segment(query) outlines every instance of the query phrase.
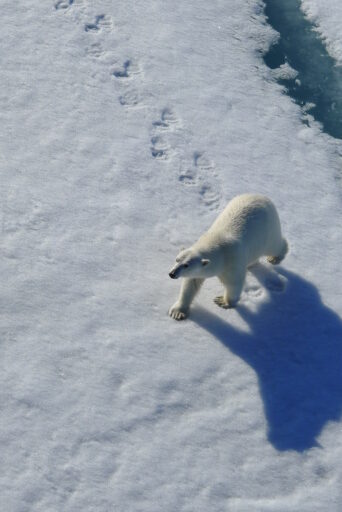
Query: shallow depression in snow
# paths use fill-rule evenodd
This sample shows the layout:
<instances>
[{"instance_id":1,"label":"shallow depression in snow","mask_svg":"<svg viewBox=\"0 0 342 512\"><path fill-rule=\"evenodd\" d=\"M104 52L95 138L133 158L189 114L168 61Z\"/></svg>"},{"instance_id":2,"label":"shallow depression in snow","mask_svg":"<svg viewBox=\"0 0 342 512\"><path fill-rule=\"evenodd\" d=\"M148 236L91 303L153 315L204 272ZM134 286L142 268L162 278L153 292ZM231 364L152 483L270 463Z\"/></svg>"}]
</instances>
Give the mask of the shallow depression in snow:
<instances>
[{"instance_id":1,"label":"shallow depression in snow","mask_svg":"<svg viewBox=\"0 0 342 512\"><path fill-rule=\"evenodd\" d=\"M322 124L324 131L336 138L342 138L342 68L337 66L335 61L329 54L323 42L315 28L305 17L300 8L300 2L296 0L265 0L265 13L271 26L280 34L278 41L273 45L264 57L265 62L271 69L276 70L275 76L280 84L285 86L289 95L318 121ZM286 72L286 69L292 69L292 73Z\"/></svg>"}]
</instances>

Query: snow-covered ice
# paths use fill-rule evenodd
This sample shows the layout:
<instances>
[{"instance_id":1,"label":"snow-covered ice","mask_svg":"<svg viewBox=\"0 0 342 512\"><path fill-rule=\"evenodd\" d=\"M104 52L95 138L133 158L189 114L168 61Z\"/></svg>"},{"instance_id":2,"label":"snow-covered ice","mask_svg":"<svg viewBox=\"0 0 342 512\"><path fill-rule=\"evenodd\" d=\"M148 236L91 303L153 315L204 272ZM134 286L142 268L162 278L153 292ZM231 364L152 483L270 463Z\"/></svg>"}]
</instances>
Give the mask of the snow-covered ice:
<instances>
[{"instance_id":1,"label":"snow-covered ice","mask_svg":"<svg viewBox=\"0 0 342 512\"><path fill-rule=\"evenodd\" d=\"M342 18L342 3L338 0L301 0L302 4L302 8L307 17L315 24L316 28L323 37L325 41L328 50L335 59L341 64L342 62L342 34L341 30Z\"/></svg>"},{"instance_id":2,"label":"snow-covered ice","mask_svg":"<svg viewBox=\"0 0 342 512\"><path fill-rule=\"evenodd\" d=\"M177 3L167 0L125 2L76 0L2 1L1 60L1 274L1 510L12 512L202 511L265 512L341 510L342 446L342 308L340 255L342 248L341 142L323 133L318 124L291 101L261 58L277 35L266 23L260 0L221 0ZM291 251L279 269L262 263L249 274L240 305L234 310L222 311L211 300L220 290L220 282L207 280L187 322L175 323L166 313L178 294L179 283L168 278L168 270L180 248L190 244L209 226L231 197L246 191L265 193L276 203Z\"/></svg>"}]
</instances>

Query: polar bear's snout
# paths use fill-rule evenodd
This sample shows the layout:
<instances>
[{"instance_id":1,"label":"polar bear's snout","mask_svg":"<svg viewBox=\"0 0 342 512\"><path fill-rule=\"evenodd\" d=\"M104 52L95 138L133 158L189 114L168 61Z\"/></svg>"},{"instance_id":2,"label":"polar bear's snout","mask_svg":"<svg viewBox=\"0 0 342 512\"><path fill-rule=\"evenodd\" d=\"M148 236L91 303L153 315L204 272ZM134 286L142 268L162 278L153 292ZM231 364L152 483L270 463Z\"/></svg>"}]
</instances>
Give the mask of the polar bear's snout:
<instances>
[{"instance_id":1,"label":"polar bear's snout","mask_svg":"<svg viewBox=\"0 0 342 512\"><path fill-rule=\"evenodd\" d=\"M181 268L181 265L177 264L173 266L169 273L170 278L175 279L177 279L179 276Z\"/></svg>"},{"instance_id":2,"label":"polar bear's snout","mask_svg":"<svg viewBox=\"0 0 342 512\"><path fill-rule=\"evenodd\" d=\"M179 277L178 274L179 274L178 270L179 272L179 267L173 267L169 273L170 278L175 279Z\"/></svg>"}]
</instances>

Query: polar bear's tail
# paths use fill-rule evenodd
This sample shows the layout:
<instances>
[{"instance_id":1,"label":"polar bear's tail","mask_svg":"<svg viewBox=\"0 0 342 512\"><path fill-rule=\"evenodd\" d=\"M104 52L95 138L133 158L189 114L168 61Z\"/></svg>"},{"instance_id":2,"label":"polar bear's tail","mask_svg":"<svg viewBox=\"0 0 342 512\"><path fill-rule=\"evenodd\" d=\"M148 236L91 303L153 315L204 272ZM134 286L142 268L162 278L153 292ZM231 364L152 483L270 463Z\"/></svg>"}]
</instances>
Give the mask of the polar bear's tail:
<instances>
[{"instance_id":1,"label":"polar bear's tail","mask_svg":"<svg viewBox=\"0 0 342 512\"><path fill-rule=\"evenodd\" d=\"M282 248L281 252L277 255L273 256L268 256L267 259L268 262L274 265L279 264L285 257L289 249L288 243L286 239L284 237L282 240Z\"/></svg>"}]
</instances>

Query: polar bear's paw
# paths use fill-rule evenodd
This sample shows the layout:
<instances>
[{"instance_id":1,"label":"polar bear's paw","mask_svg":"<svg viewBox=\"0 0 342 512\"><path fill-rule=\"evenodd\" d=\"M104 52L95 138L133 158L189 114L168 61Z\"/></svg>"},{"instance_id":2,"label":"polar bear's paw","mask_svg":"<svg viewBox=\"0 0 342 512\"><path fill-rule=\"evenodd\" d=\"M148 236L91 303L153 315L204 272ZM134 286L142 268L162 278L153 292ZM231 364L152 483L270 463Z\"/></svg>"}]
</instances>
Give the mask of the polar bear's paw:
<instances>
[{"instance_id":1,"label":"polar bear's paw","mask_svg":"<svg viewBox=\"0 0 342 512\"><path fill-rule=\"evenodd\" d=\"M169 312L169 316L174 319L179 321L182 320L186 319L188 315L188 311L183 308L179 307L178 303L176 303L170 308Z\"/></svg>"},{"instance_id":2,"label":"polar bear's paw","mask_svg":"<svg viewBox=\"0 0 342 512\"><path fill-rule=\"evenodd\" d=\"M284 256L268 256L267 259L267 261L273 265L276 265L280 263L284 258Z\"/></svg>"},{"instance_id":3,"label":"polar bear's paw","mask_svg":"<svg viewBox=\"0 0 342 512\"><path fill-rule=\"evenodd\" d=\"M215 298L214 297L214 302L220 307L226 309L232 308L235 307L236 304L228 301L228 303L223 296L219 296Z\"/></svg>"},{"instance_id":4,"label":"polar bear's paw","mask_svg":"<svg viewBox=\"0 0 342 512\"><path fill-rule=\"evenodd\" d=\"M279 264L285 257L289 249L287 240L285 239L283 239L283 245L282 250L280 254L275 256L269 256L267 257L267 261L272 264L275 265Z\"/></svg>"}]
</instances>

